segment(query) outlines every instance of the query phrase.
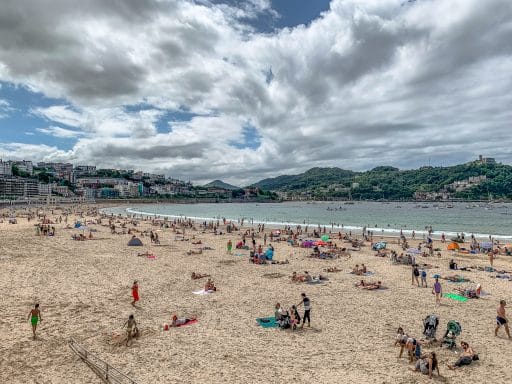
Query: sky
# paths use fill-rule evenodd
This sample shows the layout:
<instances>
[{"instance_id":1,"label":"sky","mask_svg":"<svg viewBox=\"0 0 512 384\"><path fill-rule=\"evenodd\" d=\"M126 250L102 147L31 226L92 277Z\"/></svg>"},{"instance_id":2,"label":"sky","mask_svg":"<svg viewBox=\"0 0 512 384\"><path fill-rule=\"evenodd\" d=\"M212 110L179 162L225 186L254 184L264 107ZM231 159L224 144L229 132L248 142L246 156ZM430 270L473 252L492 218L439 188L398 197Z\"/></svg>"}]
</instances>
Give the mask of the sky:
<instances>
[{"instance_id":1,"label":"sky","mask_svg":"<svg viewBox=\"0 0 512 384\"><path fill-rule=\"evenodd\" d=\"M335 166L346 169L364 170L387 164L407 170L425 165L443 166L471 161L481 154L507 164L512 164L512 4L511 0L182 0L83 0L77 3L66 0L3 0L0 15L0 158L72 162L77 165L144 170L200 183L218 179L240 185L283 174L296 174L313 167Z\"/></svg>"}]
</instances>

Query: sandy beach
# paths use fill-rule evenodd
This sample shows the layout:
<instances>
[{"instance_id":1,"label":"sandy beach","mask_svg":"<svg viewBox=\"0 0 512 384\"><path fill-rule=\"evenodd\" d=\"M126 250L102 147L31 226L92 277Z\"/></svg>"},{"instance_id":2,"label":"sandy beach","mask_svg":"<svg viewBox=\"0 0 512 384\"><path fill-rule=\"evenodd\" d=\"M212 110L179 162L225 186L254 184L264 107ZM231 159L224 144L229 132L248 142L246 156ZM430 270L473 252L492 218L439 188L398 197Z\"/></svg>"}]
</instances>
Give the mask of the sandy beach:
<instances>
[{"instance_id":1,"label":"sandy beach","mask_svg":"<svg viewBox=\"0 0 512 384\"><path fill-rule=\"evenodd\" d=\"M68 223L51 224L56 228L56 236L36 236L36 220L27 221L19 209L17 224L9 224L5 217L0 226L0 282L4 292L0 305L0 383L101 383L95 373L70 350L68 340L73 338L84 347L139 383L283 383L423 383L432 382L453 383L512 382L512 368L509 364L512 345L501 328L498 338L494 336L496 309L501 298L511 302L512 282L485 271L449 271L448 262L452 257L461 266L488 266L487 256L454 254L446 250L446 244L435 243L441 250L442 257L417 258L438 267L427 270L429 288L411 287L411 266L392 265L389 258L377 257L368 243L349 257L326 261L308 257L312 249L292 247L285 241L273 241L276 261L288 260L289 264L255 265L248 262L248 250L233 250L233 254L226 254L226 242L231 239L235 245L242 238L239 231L233 233L216 235L209 231L186 229L185 242L170 228L161 228L142 221L135 227L137 231L152 230L158 234L161 245L151 245L149 237L137 234L145 246L127 247L132 234L112 234L106 219L101 224L89 224L99 216L79 217L79 211L88 211L83 206L68 216ZM406 356L398 360L399 348L393 346L397 327L402 326L409 335L421 338L424 318L433 312L441 318L436 337L442 338L449 320L458 320L463 327L458 341L467 341L479 355L480 361L452 372L445 366L457 360L460 349L452 350L436 345L423 349L437 352L442 377L430 378L412 370ZM300 302L302 291L311 299L311 326L296 331L257 327L256 318L271 316L277 302L287 307ZM464 302L443 298L442 305L436 306L431 292L432 274L444 275L458 273L474 282L457 284L441 280L444 292L455 292L454 287L480 284L489 295ZM348 273L354 265L362 263L376 274L364 279L383 282L387 289L366 292L353 286L361 278ZM124 336L123 324L132 313L142 334L129 348L120 342ZM292 271L307 271L313 275L324 274L330 279L324 284L312 285L291 282ZM191 280L192 271L211 274L219 291L208 295L194 295L204 285L205 279ZM39 303L43 318L34 341L27 315L35 303ZM197 317L198 322L188 326L162 331L162 323L170 323L173 314L183 317ZM494 261L497 269L512 270L512 257L500 256ZM139 281L140 300L135 308L130 305L133 280ZM44 208L48 218L54 222L63 212L58 208ZM77 241L72 239L73 234L87 233L93 229L93 240ZM65 229L77 221L87 222L87 230ZM187 256L187 251L206 246L214 249ZM388 248L401 252L396 240L389 240ZM336 273L323 272L326 267L337 267L343 271ZM147 251L157 258L136 255ZM256 239L258 245L264 243L261 232ZM409 240L410 246L417 246L420 240ZM264 276L280 272L281 277ZM341 240L333 240L341 247ZM191 244L200 240L202 245Z\"/></svg>"}]
</instances>

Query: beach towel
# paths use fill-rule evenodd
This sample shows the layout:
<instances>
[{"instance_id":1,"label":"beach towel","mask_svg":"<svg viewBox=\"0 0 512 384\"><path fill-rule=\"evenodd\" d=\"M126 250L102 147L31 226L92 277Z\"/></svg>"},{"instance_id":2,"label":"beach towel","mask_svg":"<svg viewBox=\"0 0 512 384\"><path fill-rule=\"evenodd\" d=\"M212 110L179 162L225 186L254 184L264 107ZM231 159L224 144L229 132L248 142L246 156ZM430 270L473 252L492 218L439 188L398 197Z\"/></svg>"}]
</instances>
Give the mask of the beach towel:
<instances>
[{"instance_id":1,"label":"beach towel","mask_svg":"<svg viewBox=\"0 0 512 384\"><path fill-rule=\"evenodd\" d=\"M183 324L177 325L175 326L177 327L181 327L193 324L198 322L198 320L196 319L191 319L193 320L189 320Z\"/></svg>"},{"instance_id":2,"label":"beach towel","mask_svg":"<svg viewBox=\"0 0 512 384\"><path fill-rule=\"evenodd\" d=\"M276 321L275 317L268 317L264 318L257 318L256 320L258 325L264 328L277 328L280 326L279 325Z\"/></svg>"},{"instance_id":3,"label":"beach towel","mask_svg":"<svg viewBox=\"0 0 512 384\"><path fill-rule=\"evenodd\" d=\"M375 274L375 273L371 271L368 271L364 273L363 272L363 276L370 276Z\"/></svg>"},{"instance_id":4,"label":"beach towel","mask_svg":"<svg viewBox=\"0 0 512 384\"><path fill-rule=\"evenodd\" d=\"M442 295L444 296L442 297L447 297L460 302L465 302L469 300L469 299L463 296L457 294L451 293L446 293Z\"/></svg>"},{"instance_id":5,"label":"beach towel","mask_svg":"<svg viewBox=\"0 0 512 384\"><path fill-rule=\"evenodd\" d=\"M235 253L232 255L241 257L248 256L247 254L239 253Z\"/></svg>"},{"instance_id":6,"label":"beach towel","mask_svg":"<svg viewBox=\"0 0 512 384\"><path fill-rule=\"evenodd\" d=\"M509 279L512 277L509 275L498 274L494 277L498 278L503 279Z\"/></svg>"},{"instance_id":7,"label":"beach towel","mask_svg":"<svg viewBox=\"0 0 512 384\"><path fill-rule=\"evenodd\" d=\"M324 280L314 279L310 281L306 281L306 284L324 284Z\"/></svg>"},{"instance_id":8,"label":"beach towel","mask_svg":"<svg viewBox=\"0 0 512 384\"><path fill-rule=\"evenodd\" d=\"M210 294L216 292L212 290L205 291L204 289L201 290L192 292L193 294L200 295L205 295Z\"/></svg>"}]
</instances>

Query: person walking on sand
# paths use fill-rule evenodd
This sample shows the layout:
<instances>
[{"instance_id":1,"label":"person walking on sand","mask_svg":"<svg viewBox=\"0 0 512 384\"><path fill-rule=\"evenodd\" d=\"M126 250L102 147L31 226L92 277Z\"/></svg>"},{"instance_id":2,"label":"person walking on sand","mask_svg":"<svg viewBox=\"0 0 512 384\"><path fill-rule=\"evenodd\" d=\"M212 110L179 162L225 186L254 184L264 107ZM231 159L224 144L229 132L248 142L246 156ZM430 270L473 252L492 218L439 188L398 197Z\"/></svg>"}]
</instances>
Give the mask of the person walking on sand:
<instances>
[{"instance_id":1,"label":"person walking on sand","mask_svg":"<svg viewBox=\"0 0 512 384\"><path fill-rule=\"evenodd\" d=\"M440 283L438 278L436 276L435 281L435 282L433 286L432 294L435 294L435 300L436 304L440 304L440 302L442 295L442 288L441 283Z\"/></svg>"},{"instance_id":2,"label":"person walking on sand","mask_svg":"<svg viewBox=\"0 0 512 384\"><path fill-rule=\"evenodd\" d=\"M132 306L135 306L135 303L139 301L139 295L138 288L139 290L138 281L134 281L134 282L131 288L132 292L133 301L131 303Z\"/></svg>"},{"instance_id":3,"label":"person walking on sand","mask_svg":"<svg viewBox=\"0 0 512 384\"><path fill-rule=\"evenodd\" d=\"M492 268L493 266L494 258L494 254L492 250L488 252L488 256L489 262Z\"/></svg>"},{"instance_id":4,"label":"person walking on sand","mask_svg":"<svg viewBox=\"0 0 512 384\"><path fill-rule=\"evenodd\" d=\"M126 327L127 331L127 337L126 346L129 346L130 342L131 342L134 335L138 333L137 326L137 324L134 318L134 314L131 314L128 319L124 324L123 327L127 326Z\"/></svg>"},{"instance_id":5,"label":"person walking on sand","mask_svg":"<svg viewBox=\"0 0 512 384\"><path fill-rule=\"evenodd\" d=\"M42 322L41 313L39 309L39 304L35 304L34 308L32 309L31 310L28 316L31 322L33 334L33 338L35 341L36 337L36 331L38 322Z\"/></svg>"},{"instance_id":6,"label":"person walking on sand","mask_svg":"<svg viewBox=\"0 0 512 384\"><path fill-rule=\"evenodd\" d=\"M301 295L302 301L296 306L304 305L304 314L303 316L301 328L303 328L306 321L307 319L308 323L308 327L310 327L310 316L311 306L310 299L305 295L307 294L303 293Z\"/></svg>"},{"instance_id":7,"label":"person walking on sand","mask_svg":"<svg viewBox=\"0 0 512 384\"><path fill-rule=\"evenodd\" d=\"M229 241L228 239L227 246L227 253L230 254L232 253L232 243L231 238Z\"/></svg>"},{"instance_id":8,"label":"person walking on sand","mask_svg":"<svg viewBox=\"0 0 512 384\"><path fill-rule=\"evenodd\" d=\"M500 303L499 307L497 309L497 315L496 319L497 325L495 329L495 336L497 336L498 331L501 326L504 326L506 334L510 340L511 338L508 325L508 319L507 319L505 310L506 302L505 300L501 300Z\"/></svg>"}]
</instances>

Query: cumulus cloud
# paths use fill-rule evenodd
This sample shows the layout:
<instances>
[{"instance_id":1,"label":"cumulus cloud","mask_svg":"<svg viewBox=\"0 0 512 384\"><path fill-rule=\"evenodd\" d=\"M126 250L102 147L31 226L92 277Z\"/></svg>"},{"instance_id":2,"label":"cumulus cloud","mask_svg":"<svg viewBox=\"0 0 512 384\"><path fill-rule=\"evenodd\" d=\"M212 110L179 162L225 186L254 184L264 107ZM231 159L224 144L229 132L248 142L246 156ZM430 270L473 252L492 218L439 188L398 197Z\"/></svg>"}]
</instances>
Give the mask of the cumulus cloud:
<instances>
[{"instance_id":1,"label":"cumulus cloud","mask_svg":"<svg viewBox=\"0 0 512 384\"><path fill-rule=\"evenodd\" d=\"M268 0L233 1L141 0L117 1L85 0L75 4L63 0L28 3L6 0L0 15L0 80L20 84L66 102L32 109L30 113L47 121L49 126L39 132L77 140L70 152L47 146L37 156L63 156L107 166L141 168L197 180L216 178L248 182L276 174L298 172L313 166L339 166L356 170L387 164L411 168L430 161L435 165L466 161L481 153L507 160L512 99L512 6L508 0L420 0L408 3L401 0L331 0L330 9L306 26L293 26L270 33L259 33L252 22L263 14L279 17ZM250 148L232 144L244 142L247 124L251 125L258 144ZM166 121L166 116L186 111L193 117L188 121ZM144 109L126 107L144 104Z\"/></svg>"}]
</instances>

